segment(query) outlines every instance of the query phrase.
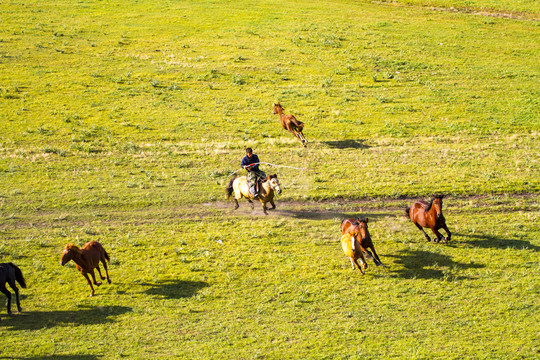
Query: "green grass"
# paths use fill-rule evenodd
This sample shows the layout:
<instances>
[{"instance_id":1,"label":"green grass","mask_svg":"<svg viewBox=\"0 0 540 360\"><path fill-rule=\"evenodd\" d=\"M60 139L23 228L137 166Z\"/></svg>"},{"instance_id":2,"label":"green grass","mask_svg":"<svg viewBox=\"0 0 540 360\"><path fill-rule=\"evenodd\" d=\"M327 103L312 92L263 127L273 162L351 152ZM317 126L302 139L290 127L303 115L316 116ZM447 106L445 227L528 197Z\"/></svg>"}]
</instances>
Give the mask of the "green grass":
<instances>
[{"instance_id":1,"label":"green grass","mask_svg":"<svg viewBox=\"0 0 540 360\"><path fill-rule=\"evenodd\" d=\"M393 3L352 2L156 1L105 1L7 1L0 6L0 260L16 262L25 273L30 288L21 290L24 313L7 316L0 294L0 355L25 359L198 358L288 358L517 359L538 357L539 149L539 5L530 1L401 1ZM245 201L235 213L231 202L224 202L224 189L232 172L237 170L246 145L253 147L262 161L301 169L265 166L267 173L277 172L285 191L277 199L278 210L265 218L258 204L252 213ZM111 254L111 284L98 287L95 298L88 298L89 288L73 265L59 266L60 251L67 242L82 243L98 239ZM370 265L365 276L352 271L338 244L340 219L354 215L367 216L376 248L388 270ZM426 244L422 235L402 214L415 199L426 199L434 193L446 193L444 211L454 239L450 244ZM271 106L278 101L306 125L307 149L281 128Z\"/></svg>"},{"instance_id":2,"label":"green grass","mask_svg":"<svg viewBox=\"0 0 540 360\"><path fill-rule=\"evenodd\" d=\"M3 256L23 265L30 288L22 290L25 312L9 317L2 315L5 354L40 358L46 355L94 356L108 358L164 358L175 356L186 358L220 357L233 358L393 357L406 358L532 358L539 352L536 343L538 324L538 198L500 196L467 199L447 198L445 214L454 237L449 245L426 244L423 235L401 215L408 202L401 200L388 201L282 204L278 212L264 218L260 209L251 216L245 202L238 212L209 205L203 209L169 208L151 208L145 211L95 213L79 212L37 214L6 220L1 248ZM58 263L61 248L67 240L81 244L92 239L100 239L111 255L110 273L114 284L99 287L95 298L88 298L89 288L73 266L62 268ZM376 268L371 262L365 276L351 269L339 246L339 220L345 216L359 213L370 218L370 230L381 258L389 269ZM33 345L21 349L22 340Z\"/></svg>"}]
</instances>

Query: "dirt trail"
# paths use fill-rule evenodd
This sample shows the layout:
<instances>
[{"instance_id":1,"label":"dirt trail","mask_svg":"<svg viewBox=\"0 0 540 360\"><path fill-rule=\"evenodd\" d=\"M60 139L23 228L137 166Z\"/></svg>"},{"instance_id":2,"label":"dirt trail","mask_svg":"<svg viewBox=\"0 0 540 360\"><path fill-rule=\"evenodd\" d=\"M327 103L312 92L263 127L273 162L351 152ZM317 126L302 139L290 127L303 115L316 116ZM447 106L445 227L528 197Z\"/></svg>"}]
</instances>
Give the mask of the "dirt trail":
<instances>
[{"instance_id":1,"label":"dirt trail","mask_svg":"<svg viewBox=\"0 0 540 360\"><path fill-rule=\"evenodd\" d=\"M381 1L375 1L375 3L399 7L418 8L423 8L434 11L443 12L447 12L468 14L476 16L480 16L498 18L532 21L540 21L540 14L520 12L503 11L499 11L492 9L484 9L480 10L466 7L442 7L428 6L405 4L395 2Z\"/></svg>"},{"instance_id":2,"label":"dirt trail","mask_svg":"<svg viewBox=\"0 0 540 360\"><path fill-rule=\"evenodd\" d=\"M354 200L338 199L320 201L284 201L276 200L277 209L265 216L260 203L254 203L254 210L246 200L241 201L239 209L234 210L234 205L232 201L222 201L192 205L183 205L134 209L124 209L118 210L106 208L91 208L49 211L43 210L30 213L10 215L0 214L0 230L9 230L34 227L38 228L76 226L84 227L96 222L109 225L124 224L137 225L166 223L185 220L216 220L250 218L280 218L287 219L322 220L341 219L352 216L367 216L372 218L404 215L404 209L421 198L410 198L392 199L377 198L373 199ZM444 205L446 211L460 211L464 208L482 209L488 208L492 211L539 211L540 201L540 194L521 194L519 195L493 195L454 197L450 196L446 197Z\"/></svg>"}]
</instances>

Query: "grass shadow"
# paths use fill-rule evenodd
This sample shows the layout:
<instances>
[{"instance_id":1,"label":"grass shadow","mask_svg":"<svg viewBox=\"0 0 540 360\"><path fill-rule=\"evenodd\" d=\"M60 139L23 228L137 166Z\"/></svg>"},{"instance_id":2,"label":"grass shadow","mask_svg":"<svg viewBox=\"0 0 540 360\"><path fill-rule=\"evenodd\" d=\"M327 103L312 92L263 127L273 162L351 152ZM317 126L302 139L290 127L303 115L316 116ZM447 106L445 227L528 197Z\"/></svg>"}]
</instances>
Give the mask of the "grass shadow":
<instances>
[{"instance_id":1,"label":"grass shadow","mask_svg":"<svg viewBox=\"0 0 540 360\"><path fill-rule=\"evenodd\" d=\"M149 295L158 295L168 299L174 299L189 298L194 296L199 291L204 288L209 286L209 284L205 282L197 281L163 281L156 284L141 284L151 287L143 292Z\"/></svg>"},{"instance_id":2,"label":"grass shadow","mask_svg":"<svg viewBox=\"0 0 540 360\"><path fill-rule=\"evenodd\" d=\"M468 238L472 238L472 240L467 241L465 243L475 247L482 248L506 249L510 248L520 250L532 250L536 252L540 251L540 247L532 244L528 241L524 240L512 239L508 239L486 234L454 234L457 236Z\"/></svg>"},{"instance_id":3,"label":"grass shadow","mask_svg":"<svg viewBox=\"0 0 540 360\"><path fill-rule=\"evenodd\" d=\"M2 316L2 320L0 323L0 327L5 327L12 330L36 330L58 326L96 325L97 324L111 323L115 321L113 317L132 311L132 308L123 306L100 306L98 307L86 308L70 311L64 311L24 312L9 316Z\"/></svg>"},{"instance_id":4,"label":"grass shadow","mask_svg":"<svg viewBox=\"0 0 540 360\"><path fill-rule=\"evenodd\" d=\"M343 149L366 149L370 148L370 146L365 144L363 140L338 140L336 141L324 141L323 143L330 147L334 148Z\"/></svg>"},{"instance_id":5,"label":"grass shadow","mask_svg":"<svg viewBox=\"0 0 540 360\"><path fill-rule=\"evenodd\" d=\"M481 268L485 265L475 264L474 263L468 264L455 262L448 256L425 251L420 251L402 250L399 255L386 255L386 257L391 257L396 258L395 263L403 265L402 269L392 270L393 276L406 279L437 279L451 281L469 279L471 277L461 276L455 276L455 271L470 268Z\"/></svg>"},{"instance_id":6,"label":"grass shadow","mask_svg":"<svg viewBox=\"0 0 540 360\"><path fill-rule=\"evenodd\" d=\"M313 220L329 220L333 219L338 218L342 220L348 218L353 218L358 217L372 219L385 216L384 214L380 214L350 213L346 213L338 211L326 210L315 209L311 210L283 210L279 209L274 211L282 216L287 217L291 217L296 219Z\"/></svg>"}]
</instances>

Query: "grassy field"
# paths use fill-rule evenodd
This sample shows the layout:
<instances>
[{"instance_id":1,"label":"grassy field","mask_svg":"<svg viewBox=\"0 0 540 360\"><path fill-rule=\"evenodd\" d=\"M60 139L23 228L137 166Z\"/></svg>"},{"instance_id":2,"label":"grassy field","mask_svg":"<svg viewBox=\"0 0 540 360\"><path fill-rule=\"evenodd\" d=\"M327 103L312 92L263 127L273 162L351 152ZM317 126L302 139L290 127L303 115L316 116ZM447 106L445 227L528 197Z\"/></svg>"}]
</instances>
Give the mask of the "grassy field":
<instances>
[{"instance_id":1,"label":"grassy field","mask_svg":"<svg viewBox=\"0 0 540 360\"><path fill-rule=\"evenodd\" d=\"M289 2L243 1L10 1L0 2L0 261L19 264L30 286L22 292L23 313L6 316L4 296L0 294L0 358L35 359L196 358L276 358L530 359L539 357L540 147L539 143L540 11L536 1L444 0ZM264 166L265 172L277 173L285 191L277 199L278 210L265 217L257 204L253 212L244 201L236 212L223 195L231 173L237 170L246 146L252 146L263 162L298 168ZM73 265L59 266L61 250L68 241L80 245L91 240L99 240L111 255L111 285L101 285L90 299L88 285ZM364 277L352 270L339 245L341 218L367 215L375 246L387 270L370 265ZM434 193L446 193L444 212L454 240L448 244L429 244L403 214L405 207ZM307 149L282 129L271 105L278 101L306 125Z\"/></svg>"}]
</instances>

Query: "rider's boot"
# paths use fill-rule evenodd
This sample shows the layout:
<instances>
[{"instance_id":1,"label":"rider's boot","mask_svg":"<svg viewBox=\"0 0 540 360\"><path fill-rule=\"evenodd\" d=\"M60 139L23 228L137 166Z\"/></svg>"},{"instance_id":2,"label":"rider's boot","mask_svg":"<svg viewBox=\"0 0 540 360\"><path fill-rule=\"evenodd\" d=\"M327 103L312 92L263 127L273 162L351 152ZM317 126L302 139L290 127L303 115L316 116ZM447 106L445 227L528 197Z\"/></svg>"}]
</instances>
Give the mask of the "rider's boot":
<instances>
[{"instance_id":1,"label":"rider's boot","mask_svg":"<svg viewBox=\"0 0 540 360\"><path fill-rule=\"evenodd\" d=\"M252 195L254 199L258 199L259 196L256 186L252 186L250 189L251 195Z\"/></svg>"}]
</instances>

